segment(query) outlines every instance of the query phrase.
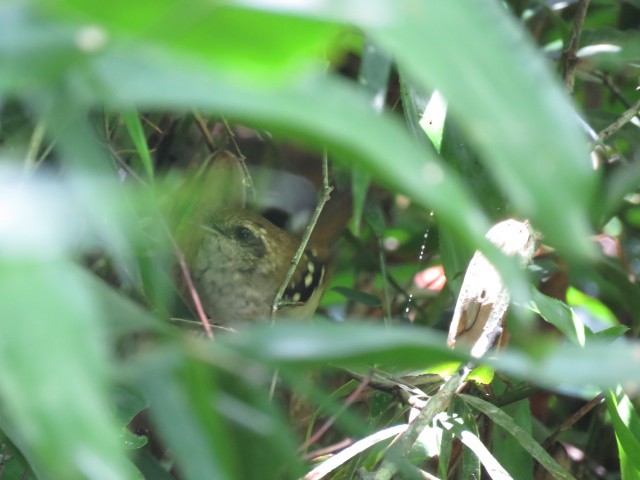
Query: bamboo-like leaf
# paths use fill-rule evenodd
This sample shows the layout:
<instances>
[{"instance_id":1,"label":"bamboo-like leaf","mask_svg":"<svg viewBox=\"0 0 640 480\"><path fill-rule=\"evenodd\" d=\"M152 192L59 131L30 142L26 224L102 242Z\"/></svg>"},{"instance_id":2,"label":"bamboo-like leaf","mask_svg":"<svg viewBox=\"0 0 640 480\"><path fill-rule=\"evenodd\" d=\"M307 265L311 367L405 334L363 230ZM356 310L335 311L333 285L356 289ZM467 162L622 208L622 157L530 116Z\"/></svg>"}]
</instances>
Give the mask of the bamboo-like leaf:
<instances>
[{"instance_id":1,"label":"bamboo-like leaf","mask_svg":"<svg viewBox=\"0 0 640 480\"><path fill-rule=\"evenodd\" d=\"M522 446L534 458L550 473L557 479L574 480L573 476L559 465L539 444L510 417L497 407L479 398L464 394L459 395L466 402L489 417L490 419L510 433Z\"/></svg>"},{"instance_id":2,"label":"bamboo-like leaf","mask_svg":"<svg viewBox=\"0 0 640 480\"><path fill-rule=\"evenodd\" d=\"M154 168L147 142L139 115L136 111L129 111L122 114L125 124L130 137L133 142L146 174L148 178L152 180L154 176Z\"/></svg>"},{"instance_id":3,"label":"bamboo-like leaf","mask_svg":"<svg viewBox=\"0 0 640 480\"><path fill-rule=\"evenodd\" d=\"M467 446L478 458L492 479L497 480L507 480L512 478L498 462L476 434L472 432L461 418L444 416L438 418L439 423L444 428L449 430ZM464 477L467 478L476 478L474 477Z\"/></svg>"},{"instance_id":4,"label":"bamboo-like leaf","mask_svg":"<svg viewBox=\"0 0 640 480\"><path fill-rule=\"evenodd\" d=\"M640 420L636 411L627 396L624 394L619 402L613 391L608 391L606 395L606 400L607 408L613 424L619 451L620 465L623 480L634 480L640 478Z\"/></svg>"}]
</instances>

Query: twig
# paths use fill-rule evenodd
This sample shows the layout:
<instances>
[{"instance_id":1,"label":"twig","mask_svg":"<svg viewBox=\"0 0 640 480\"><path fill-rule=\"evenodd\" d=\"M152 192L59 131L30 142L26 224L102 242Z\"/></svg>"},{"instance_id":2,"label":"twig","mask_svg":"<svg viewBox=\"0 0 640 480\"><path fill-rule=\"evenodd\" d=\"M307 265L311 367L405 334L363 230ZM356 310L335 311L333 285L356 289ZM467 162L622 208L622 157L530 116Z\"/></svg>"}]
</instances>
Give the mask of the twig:
<instances>
[{"instance_id":1,"label":"twig","mask_svg":"<svg viewBox=\"0 0 640 480\"><path fill-rule=\"evenodd\" d=\"M312 460L330 454L348 447L354 443L352 438L346 438L341 441L332 445L310 452L303 457L307 460Z\"/></svg>"},{"instance_id":2,"label":"twig","mask_svg":"<svg viewBox=\"0 0 640 480\"><path fill-rule=\"evenodd\" d=\"M368 385L371 377L370 373L347 398L344 403L341 409L324 423L318 430L299 447L299 451L304 451L311 445L321 438L326 432L335 422L338 416L358 399L364 390Z\"/></svg>"},{"instance_id":3,"label":"twig","mask_svg":"<svg viewBox=\"0 0 640 480\"><path fill-rule=\"evenodd\" d=\"M627 110L614 122L599 133L598 137L600 141L605 141L613 134L634 118L640 111L640 99L632 106Z\"/></svg>"},{"instance_id":4,"label":"twig","mask_svg":"<svg viewBox=\"0 0 640 480\"><path fill-rule=\"evenodd\" d=\"M127 164L121 156L113 147L109 142L108 147L110 152L112 156L124 171L134 179L141 185L145 187L149 187L147 183L144 179L139 176L131 166Z\"/></svg>"},{"instance_id":5,"label":"twig","mask_svg":"<svg viewBox=\"0 0 640 480\"><path fill-rule=\"evenodd\" d=\"M249 191L253 199L257 198L256 197L256 193L252 178L249 171L245 161L246 157L242 153L238 144L235 138L235 134L229 125L226 119L223 116L222 120L223 124L232 143L236 151L240 163L244 173L243 184L244 182L245 186Z\"/></svg>"},{"instance_id":6,"label":"twig","mask_svg":"<svg viewBox=\"0 0 640 480\"><path fill-rule=\"evenodd\" d=\"M212 329L202 305L199 295L194 285L183 253L175 243L169 233L169 237L174 249L183 276L185 280L196 309L196 311L201 322L209 339L213 339L214 337Z\"/></svg>"},{"instance_id":7,"label":"twig","mask_svg":"<svg viewBox=\"0 0 640 480\"><path fill-rule=\"evenodd\" d=\"M561 58L562 74L563 81L569 93L573 94L575 79L575 72L578 61L576 54L579 44L589 3L589 0L578 0L578 4L573 24L570 40L563 50Z\"/></svg>"},{"instance_id":8,"label":"twig","mask_svg":"<svg viewBox=\"0 0 640 480\"><path fill-rule=\"evenodd\" d=\"M284 294L288 285L292 278L306 248L314 228L323 209L325 204L330 198L330 194L333 189L329 184L328 175L328 158L326 150L323 155L322 172L323 178L322 195L306 228L303 237L295 254L291 261L290 266L284 279L274 299L272 304L271 321L273 322L277 311L281 305Z\"/></svg>"},{"instance_id":9,"label":"twig","mask_svg":"<svg viewBox=\"0 0 640 480\"><path fill-rule=\"evenodd\" d=\"M202 117L197 111L193 111L193 115L197 126L201 133L210 152L213 153L217 151L218 149L207 127L206 123Z\"/></svg>"},{"instance_id":10,"label":"twig","mask_svg":"<svg viewBox=\"0 0 640 480\"><path fill-rule=\"evenodd\" d=\"M588 402L572 415L559 426L555 432L545 439L541 446L546 450L554 443L555 443L560 434L569 429L578 421L604 400L604 395L601 393Z\"/></svg>"},{"instance_id":11,"label":"twig","mask_svg":"<svg viewBox=\"0 0 640 480\"><path fill-rule=\"evenodd\" d=\"M602 81L603 85L607 87L613 94L623 105L626 109L631 107L631 103L626 97L623 93L614 82L611 77L610 73L600 72L596 72L596 76Z\"/></svg>"}]
</instances>

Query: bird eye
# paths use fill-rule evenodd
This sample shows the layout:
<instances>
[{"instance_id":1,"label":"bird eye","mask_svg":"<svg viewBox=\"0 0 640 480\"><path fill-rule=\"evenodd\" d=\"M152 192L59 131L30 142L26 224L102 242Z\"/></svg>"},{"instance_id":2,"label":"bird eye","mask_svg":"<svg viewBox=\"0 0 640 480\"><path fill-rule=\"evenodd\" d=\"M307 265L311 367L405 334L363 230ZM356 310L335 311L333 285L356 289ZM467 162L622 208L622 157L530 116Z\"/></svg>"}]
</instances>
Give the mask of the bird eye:
<instances>
[{"instance_id":1,"label":"bird eye","mask_svg":"<svg viewBox=\"0 0 640 480\"><path fill-rule=\"evenodd\" d=\"M240 242L245 242L253 237L253 232L248 228L244 226L236 226L232 231L232 237L236 240Z\"/></svg>"}]
</instances>

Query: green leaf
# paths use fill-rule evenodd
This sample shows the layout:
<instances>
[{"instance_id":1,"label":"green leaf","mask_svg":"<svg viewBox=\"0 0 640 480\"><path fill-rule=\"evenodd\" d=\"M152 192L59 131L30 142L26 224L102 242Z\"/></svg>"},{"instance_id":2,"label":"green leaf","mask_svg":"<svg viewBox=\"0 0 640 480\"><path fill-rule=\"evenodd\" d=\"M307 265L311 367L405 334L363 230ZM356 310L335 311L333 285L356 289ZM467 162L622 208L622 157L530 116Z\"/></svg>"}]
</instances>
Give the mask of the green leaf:
<instances>
[{"instance_id":1,"label":"green leaf","mask_svg":"<svg viewBox=\"0 0 640 480\"><path fill-rule=\"evenodd\" d=\"M609 327L613 327L620 326L618 320L612 312L603 302L598 299L585 294L573 287L569 287L566 295L568 304L572 307L579 307L583 308L603 325Z\"/></svg>"},{"instance_id":2,"label":"green leaf","mask_svg":"<svg viewBox=\"0 0 640 480\"><path fill-rule=\"evenodd\" d=\"M454 434L467 446L463 449L462 466L461 474L463 478L481 478L481 464L489 471L501 471L501 466L493 454L486 449L478 448L478 443L484 443L480 438L480 434L476 420L476 416L468 405L458 398L454 397L452 403L452 407L448 410L457 412L460 421L459 424L462 427L459 432ZM492 467L497 466L497 470Z\"/></svg>"},{"instance_id":3,"label":"green leaf","mask_svg":"<svg viewBox=\"0 0 640 480\"><path fill-rule=\"evenodd\" d=\"M399 367L408 365L425 367L432 364L462 359L462 353L446 348L446 341L442 333L427 329L419 329L403 327L386 328L362 324L351 323L340 325L321 323L314 325L278 321L272 328L264 328L257 326L233 336L224 337L224 343L237 350L247 357L276 366L292 366L308 364L326 364L327 362L356 365L369 361L381 364L387 363Z\"/></svg>"},{"instance_id":4,"label":"green leaf","mask_svg":"<svg viewBox=\"0 0 640 480\"><path fill-rule=\"evenodd\" d=\"M128 132L134 144L148 178L152 181L154 174L154 168L147 142L138 113L134 111L130 111L123 114L123 118Z\"/></svg>"},{"instance_id":5,"label":"green leaf","mask_svg":"<svg viewBox=\"0 0 640 480\"><path fill-rule=\"evenodd\" d=\"M443 428L450 431L470 449L480 461L492 478L497 478L512 479L509 475L499 463L483 443L478 436L475 422L471 425L466 422L470 419L456 416L440 416L437 421ZM479 468L473 468L464 472L472 476L466 476L463 478L478 478L479 474Z\"/></svg>"},{"instance_id":6,"label":"green leaf","mask_svg":"<svg viewBox=\"0 0 640 480\"><path fill-rule=\"evenodd\" d=\"M180 470L186 479L214 478L219 479L252 478L276 479L281 478L298 478L302 472L289 429L273 401L268 396L268 383L271 373L260 365L235 356L220 344L220 349L215 349L215 361L210 365L202 362L206 347L188 339L188 350L195 358L190 357L176 344L157 349L150 354L139 356L133 377L152 400L150 406L150 417L164 443L170 448ZM206 343L207 348L218 347L218 341ZM252 372L248 378L246 372Z\"/></svg>"},{"instance_id":7,"label":"green leaf","mask_svg":"<svg viewBox=\"0 0 640 480\"><path fill-rule=\"evenodd\" d=\"M331 363L346 366L368 363L399 368L427 369L427 367L469 358L467 352L446 348L446 339L442 332L427 328L396 326L389 328L352 322L339 325L322 322L312 325L281 321L272 327L258 326L218 340L213 351L225 345L247 357L274 367L300 367L306 365ZM640 343L618 338L614 349L609 340L599 341L594 339L583 348L576 345L545 341L531 342L526 351L508 350L484 359L483 363L503 373L553 388L577 388L576 395L591 397L599 391L598 387L613 387L622 383L631 389L640 387L637 366L637 359ZM212 349L204 344L202 349Z\"/></svg>"},{"instance_id":8,"label":"green leaf","mask_svg":"<svg viewBox=\"0 0 640 480\"><path fill-rule=\"evenodd\" d=\"M583 324L574 314L570 307L558 300L540 293L537 289L532 288L531 299L531 309L542 316L542 318L559 329L569 340L579 345L584 345L586 336L586 328Z\"/></svg>"},{"instance_id":9,"label":"green leaf","mask_svg":"<svg viewBox=\"0 0 640 480\"><path fill-rule=\"evenodd\" d=\"M353 289L350 288L337 286L332 289L342 295L349 300L357 302L365 305L372 308L377 308L381 306L381 301L377 296L369 294L368 293Z\"/></svg>"},{"instance_id":10,"label":"green leaf","mask_svg":"<svg viewBox=\"0 0 640 480\"><path fill-rule=\"evenodd\" d=\"M216 409L209 408L207 413L202 408L203 404L212 404L213 386L210 381L203 381L198 387L188 379L190 374L203 374L200 368L176 351L155 351L155 356L142 359L143 365L139 369L141 386L152 400L150 408L150 417L158 432L172 451L180 470L187 479L207 478L226 479L237 478L233 472L233 461L236 457L228 453L229 444L219 444L219 449L215 449L216 438L224 433Z\"/></svg>"},{"instance_id":11,"label":"green leaf","mask_svg":"<svg viewBox=\"0 0 640 480\"><path fill-rule=\"evenodd\" d=\"M570 102L551 75L545 62L529 42L524 33L498 2L475 3L470 1L453 2L442 0L416 4L407 1L394 2L396 8L411 8L412 15L399 16L378 26L369 24L381 44L396 55L399 65L423 87L438 88L448 102L450 112L459 122L502 188L524 216L529 216L536 228L541 230L549 242L559 248L567 258L593 257L593 246L588 243L588 209L595 185L595 179L581 130ZM445 56L439 48L424 48L425 44L447 46ZM463 72L474 72L472 82Z\"/></svg>"},{"instance_id":12,"label":"green leaf","mask_svg":"<svg viewBox=\"0 0 640 480\"><path fill-rule=\"evenodd\" d=\"M125 457L119 443L119 429L109 412L106 390L107 370L107 352L102 342L104 314L100 309L93 292L84 282L76 267L63 260L45 262L5 261L0 265L0 274L4 287L0 304L0 319L3 334L0 338L0 394L2 406L0 413L0 425L25 455L39 478L92 479L118 479L137 478L137 474Z\"/></svg>"},{"instance_id":13,"label":"green leaf","mask_svg":"<svg viewBox=\"0 0 640 480\"><path fill-rule=\"evenodd\" d=\"M492 451L496 458L512 477L521 480L533 479L534 470L532 457L518 442L514 442L509 432L499 426L495 426L492 432ZM501 408L504 413L512 418L516 424L522 428L525 432L531 435L532 431L532 418L529 400L525 399L514 403L506 405ZM505 389L505 384L497 376L492 386L495 394L500 395L504 393Z\"/></svg>"},{"instance_id":14,"label":"green leaf","mask_svg":"<svg viewBox=\"0 0 640 480\"><path fill-rule=\"evenodd\" d=\"M136 392L123 387L119 387L114 389L111 396L116 407L116 418L124 425L121 431L121 439L126 449L137 449L142 447L147 444L147 437L143 435L137 435L131 432L127 427L134 417L143 410L148 407L148 401Z\"/></svg>"},{"instance_id":15,"label":"green leaf","mask_svg":"<svg viewBox=\"0 0 640 480\"><path fill-rule=\"evenodd\" d=\"M499 408L479 398L464 394L459 394L463 400L476 409L487 415L490 419L510 433L519 444L549 472L557 479L565 479L569 480L574 478L553 459L539 444L508 415Z\"/></svg>"},{"instance_id":16,"label":"green leaf","mask_svg":"<svg viewBox=\"0 0 640 480\"><path fill-rule=\"evenodd\" d=\"M620 462L622 477L625 480L640 479L640 420L637 413L626 395L623 395L619 402L612 390L606 393L606 401L607 407L615 432L618 445Z\"/></svg>"},{"instance_id":17,"label":"green leaf","mask_svg":"<svg viewBox=\"0 0 640 480\"><path fill-rule=\"evenodd\" d=\"M594 221L600 226L606 223L622 205L625 196L635 191L640 181L640 165L634 162L629 165L621 165L608 176L604 185L604 193L594 202L593 215Z\"/></svg>"},{"instance_id":18,"label":"green leaf","mask_svg":"<svg viewBox=\"0 0 640 480\"><path fill-rule=\"evenodd\" d=\"M207 2L200 0L181 2L173 0L158 2L147 0L138 1L134 4L121 0L115 0L108 5L84 0L52 0L46 3L47 13L62 21L73 21L83 27L78 30L75 39L79 47L90 54L108 47L110 43L155 45L165 50L171 50L197 63L221 70L227 77L258 85L264 82L279 81L285 76L304 68L311 63L318 63L331 47L337 31L335 24L310 17L305 18L231 5L227 2ZM99 36L101 42L94 44L82 36Z\"/></svg>"}]
</instances>

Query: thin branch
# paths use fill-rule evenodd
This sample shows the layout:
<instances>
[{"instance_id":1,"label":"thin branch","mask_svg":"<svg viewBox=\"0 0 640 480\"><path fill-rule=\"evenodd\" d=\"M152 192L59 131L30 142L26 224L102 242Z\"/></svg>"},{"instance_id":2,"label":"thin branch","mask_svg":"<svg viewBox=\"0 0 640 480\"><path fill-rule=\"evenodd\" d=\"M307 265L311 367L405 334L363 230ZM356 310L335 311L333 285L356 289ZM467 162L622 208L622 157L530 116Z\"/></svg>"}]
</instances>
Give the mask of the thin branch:
<instances>
[{"instance_id":1,"label":"thin branch","mask_svg":"<svg viewBox=\"0 0 640 480\"><path fill-rule=\"evenodd\" d=\"M194 285L183 253L175 243L169 233L169 237L172 243L183 276L186 282L197 313L200 320L209 339L213 339L214 337L211 325L205 313L198 293Z\"/></svg>"},{"instance_id":2,"label":"thin branch","mask_svg":"<svg viewBox=\"0 0 640 480\"><path fill-rule=\"evenodd\" d=\"M348 447L354 443L353 439L349 438L345 438L339 442L329 446L310 452L303 457L307 460L313 460L333 453L344 448Z\"/></svg>"},{"instance_id":3,"label":"thin branch","mask_svg":"<svg viewBox=\"0 0 640 480\"><path fill-rule=\"evenodd\" d=\"M545 439L541 446L546 450L554 443L560 435L562 433L570 428L604 400L604 395L601 393L588 402L560 425L555 432Z\"/></svg>"},{"instance_id":4,"label":"thin branch","mask_svg":"<svg viewBox=\"0 0 640 480\"><path fill-rule=\"evenodd\" d=\"M610 74L605 72L596 72L596 77L602 81L603 85L607 87L613 94L620 103L622 103L625 108L631 108L631 103L620 89L612 79Z\"/></svg>"},{"instance_id":5,"label":"thin branch","mask_svg":"<svg viewBox=\"0 0 640 480\"><path fill-rule=\"evenodd\" d=\"M233 131L225 118L223 116L222 121L224 126L231 141L234 146L242 168L244 173L243 183L255 201L256 193L252 178L246 164L245 160L246 158L243 154L236 140L235 135Z\"/></svg>"},{"instance_id":6,"label":"thin branch","mask_svg":"<svg viewBox=\"0 0 640 480\"><path fill-rule=\"evenodd\" d=\"M326 150L323 155L322 172L323 178L322 195L306 228L303 237L297 250L291 262L286 275L274 299L272 304L271 321L273 322L277 311L282 305L282 299L286 290L287 286L291 280L300 261L305 251L310 238L320 215L326 203L330 198L330 194L333 189L329 184L328 175L328 158Z\"/></svg>"},{"instance_id":7,"label":"thin branch","mask_svg":"<svg viewBox=\"0 0 640 480\"><path fill-rule=\"evenodd\" d=\"M193 115L197 126L201 133L204 139L208 149L211 153L215 153L218 149L208 128L205 121L198 111L193 111Z\"/></svg>"},{"instance_id":8,"label":"thin branch","mask_svg":"<svg viewBox=\"0 0 640 480\"><path fill-rule=\"evenodd\" d=\"M599 133L598 137L600 141L605 141L612 135L619 130L626 124L632 120L640 111L640 100L627 110L614 122L609 126L604 129Z\"/></svg>"},{"instance_id":9,"label":"thin branch","mask_svg":"<svg viewBox=\"0 0 640 480\"><path fill-rule=\"evenodd\" d=\"M350 406L359 398L366 387L367 387L371 377L370 373L347 398L344 403L341 409L324 423L318 430L299 447L299 451L304 451L311 445L321 438L328 429L333 425L340 414Z\"/></svg>"},{"instance_id":10,"label":"thin branch","mask_svg":"<svg viewBox=\"0 0 640 480\"><path fill-rule=\"evenodd\" d=\"M561 57L562 75L563 81L569 93L573 94L575 79L575 72L578 62L576 54L579 44L589 3L589 0L578 0L578 4L574 20L570 39L563 51Z\"/></svg>"}]
</instances>

